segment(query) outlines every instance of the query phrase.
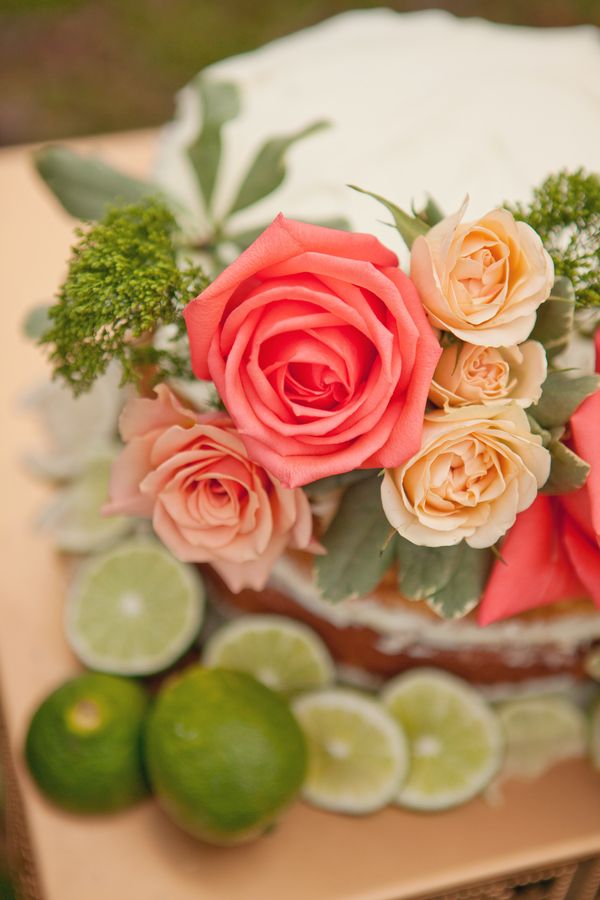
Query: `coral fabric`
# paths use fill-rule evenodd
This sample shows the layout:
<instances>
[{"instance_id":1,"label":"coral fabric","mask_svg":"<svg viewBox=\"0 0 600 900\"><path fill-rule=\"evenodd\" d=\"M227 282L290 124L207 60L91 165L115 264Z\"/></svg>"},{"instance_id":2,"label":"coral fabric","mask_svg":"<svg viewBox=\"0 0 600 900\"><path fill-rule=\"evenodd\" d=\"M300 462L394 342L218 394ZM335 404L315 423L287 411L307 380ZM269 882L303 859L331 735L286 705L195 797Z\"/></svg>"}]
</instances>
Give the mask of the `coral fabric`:
<instances>
[{"instance_id":1,"label":"coral fabric","mask_svg":"<svg viewBox=\"0 0 600 900\"><path fill-rule=\"evenodd\" d=\"M411 280L398 269L396 256L371 235L349 233L289 220L280 215L263 234L199 296L190 302L184 313L189 335L194 373L200 378L212 378L252 458L273 473L285 486L292 487L361 467L392 467L412 456L420 444L427 393L441 351Z\"/></svg>"}]
</instances>

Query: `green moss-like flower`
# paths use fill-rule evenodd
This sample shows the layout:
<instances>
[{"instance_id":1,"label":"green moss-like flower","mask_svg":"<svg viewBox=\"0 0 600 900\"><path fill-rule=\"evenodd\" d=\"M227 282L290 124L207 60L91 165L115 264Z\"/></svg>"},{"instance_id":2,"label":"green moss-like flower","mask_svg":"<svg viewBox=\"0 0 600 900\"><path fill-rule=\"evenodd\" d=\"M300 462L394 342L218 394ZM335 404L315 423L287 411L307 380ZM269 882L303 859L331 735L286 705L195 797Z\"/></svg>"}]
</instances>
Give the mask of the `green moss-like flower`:
<instances>
[{"instance_id":1,"label":"green moss-like flower","mask_svg":"<svg viewBox=\"0 0 600 900\"><path fill-rule=\"evenodd\" d=\"M114 358L120 362L123 374L122 383L141 381L143 370L150 366L154 383L168 376L181 377L191 376L189 354L181 351L181 339L186 333L181 313L186 302L207 286L207 279L198 267L187 265L184 269L179 265L177 241L178 226L170 210L159 200L149 199L133 205L111 208L100 222L87 229L78 229L79 243L73 248L67 277L58 294L57 301L49 310L50 325L40 342L51 346L50 358L57 376L62 377L77 394L87 391ZM160 348L152 346L152 336L159 327L174 324L172 339Z\"/></svg>"},{"instance_id":2,"label":"green moss-like flower","mask_svg":"<svg viewBox=\"0 0 600 900\"><path fill-rule=\"evenodd\" d=\"M596 174L587 174L582 168L574 172L561 171L548 177L533 193L533 199L529 205L519 204L508 207L515 217L526 222L538 233L554 262L556 275L568 277L574 285L577 307L600 306L600 176Z\"/></svg>"}]
</instances>

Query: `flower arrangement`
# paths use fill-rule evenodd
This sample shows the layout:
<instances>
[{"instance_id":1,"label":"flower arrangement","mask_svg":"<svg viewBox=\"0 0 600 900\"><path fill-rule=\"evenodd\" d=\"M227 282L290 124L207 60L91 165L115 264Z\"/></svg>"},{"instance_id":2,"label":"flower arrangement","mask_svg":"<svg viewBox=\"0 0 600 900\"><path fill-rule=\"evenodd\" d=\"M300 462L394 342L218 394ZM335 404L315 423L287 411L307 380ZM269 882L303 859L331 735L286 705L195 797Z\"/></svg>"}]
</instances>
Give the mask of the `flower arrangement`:
<instances>
[{"instance_id":1,"label":"flower arrangement","mask_svg":"<svg viewBox=\"0 0 600 900\"><path fill-rule=\"evenodd\" d=\"M444 216L433 201L410 215L378 194L411 254L407 273L400 267L396 253L371 235L279 216L257 234L236 236L228 226L229 217L277 188L285 176L285 153L294 141L307 138L325 123L316 123L293 135L268 141L252 163L228 214L201 243L187 238L177 223L177 209L153 185L132 181L53 147L38 156L38 169L67 208L99 219L79 235L67 278L40 331L57 374L80 394L116 359L140 395L129 398L119 420L122 448L113 466L105 514L149 519L162 543L180 560L211 565L232 591L266 586L274 562L289 548L313 553L317 581L324 596L333 602L370 592L391 567L397 567L399 592L411 599L424 601L444 618L460 618L479 604L479 622L485 624L553 601L590 596L600 605L600 485L599 478L600 378L591 370L571 366L566 357L577 339L591 344L598 321L599 179L582 171L549 176L528 206L500 206L474 221L466 221L467 200L454 215ZM232 85L201 82L203 103L215 112L188 150L208 210L218 171L220 130L237 109ZM72 190L74 181L95 184L95 194ZM193 384L204 389L200 404L190 398ZM330 515L317 515L326 497Z\"/></svg>"}]
</instances>

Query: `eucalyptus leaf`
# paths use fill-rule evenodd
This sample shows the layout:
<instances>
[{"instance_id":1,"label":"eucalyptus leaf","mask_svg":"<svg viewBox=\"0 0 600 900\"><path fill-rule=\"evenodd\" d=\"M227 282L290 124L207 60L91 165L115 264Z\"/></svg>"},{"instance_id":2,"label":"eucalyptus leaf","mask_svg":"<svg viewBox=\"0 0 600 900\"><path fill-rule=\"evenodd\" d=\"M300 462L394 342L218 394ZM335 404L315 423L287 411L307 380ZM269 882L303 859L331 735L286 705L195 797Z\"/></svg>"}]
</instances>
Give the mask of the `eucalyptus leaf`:
<instances>
[{"instance_id":1,"label":"eucalyptus leaf","mask_svg":"<svg viewBox=\"0 0 600 900\"><path fill-rule=\"evenodd\" d=\"M574 324L575 294L573 286L569 279L563 276L556 278L550 297L538 308L535 327L530 335L530 339L539 341L544 347L549 358L551 358L565 348L568 342Z\"/></svg>"},{"instance_id":2,"label":"eucalyptus leaf","mask_svg":"<svg viewBox=\"0 0 600 900\"><path fill-rule=\"evenodd\" d=\"M327 551L326 555L316 557L315 565L318 585L325 599L335 602L366 594L376 586L392 562L394 554L394 541L389 541L391 527L384 514L381 503L380 480L376 475L350 486L345 492L337 514L321 541Z\"/></svg>"},{"instance_id":3,"label":"eucalyptus leaf","mask_svg":"<svg viewBox=\"0 0 600 900\"><path fill-rule=\"evenodd\" d=\"M349 472L327 477L308 484L304 486L304 490L310 495L316 496L325 494L342 487L348 487L353 484L363 481L368 478L373 478L381 470L377 469L357 469Z\"/></svg>"},{"instance_id":4,"label":"eucalyptus leaf","mask_svg":"<svg viewBox=\"0 0 600 900\"><path fill-rule=\"evenodd\" d=\"M50 306L45 304L39 305L31 309L27 314L23 322L23 331L26 336L32 340L39 340L52 324L49 315Z\"/></svg>"},{"instance_id":5,"label":"eucalyptus leaf","mask_svg":"<svg viewBox=\"0 0 600 900\"><path fill-rule=\"evenodd\" d=\"M552 440L548 448L551 455L551 468L549 477L542 490L545 494L563 494L578 490L585 484L590 470L590 465L571 450L559 440Z\"/></svg>"},{"instance_id":6,"label":"eucalyptus leaf","mask_svg":"<svg viewBox=\"0 0 600 900\"><path fill-rule=\"evenodd\" d=\"M463 617L476 606L482 594L492 562L492 555L489 550L472 548L463 541L453 546L432 548L415 545L400 537L396 544L399 567L399 589L403 595L412 600L425 600L430 608L443 618L452 619Z\"/></svg>"},{"instance_id":7,"label":"eucalyptus leaf","mask_svg":"<svg viewBox=\"0 0 600 900\"><path fill-rule=\"evenodd\" d=\"M380 195L366 190L354 185L349 185L352 189L371 197L384 205L391 213L394 219L394 224L400 235L407 246L410 250L416 238L421 235L426 234L429 230L429 225L424 222L421 218L409 215L393 203Z\"/></svg>"},{"instance_id":8,"label":"eucalyptus leaf","mask_svg":"<svg viewBox=\"0 0 600 900\"><path fill-rule=\"evenodd\" d=\"M234 83L212 81L203 74L199 74L195 80L195 84L201 109L202 122L200 131L194 142L188 148L188 155L194 169L207 210L210 210L222 154L222 138L221 134L223 126L238 115L240 110L239 90Z\"/></svg>"},{"instance_id":9,"label":"eucalyptus leaf","mask_svg":"<svg viewBox=\"0 0 600 900\"><path fill-rule=\"evenodd\" d=\"M528 414L543 428L547 429L566 424L571 416L583 401L600 387L600 375L593 374L573 377L569 372L557 370L549 373L543 385L541 398L537 403L529 408Z\"/></svg>"},{"instance_id":10,"label":"eucalyptus leaf","mask_svg":"<svg viewBox=\"0 0 600 900\"><path fill-rule=\"evenodd\" d=\"M66 211L76 218L84 220L96 220L102 218L109 206L122 205L138 202L145 197L154 197L162 195L160 189L156 185L130 177L112 168L97 158L80 155L65 147L52 145L37 151L34 155L34 164L39 174Z\"/></svg>"},{"instance_id":11,"label":"eucalyptus leaf","mask_svg":"<svg viewBox=\"0 0 600 900\"><path fill-rule=\"evenodd\" d=\"M286 175L285 156L289 148L297 142L306 138L329 126L327 121L318 121L299 131L286 136L280 136L267 140L259 150L241 184L236 197L228 214L229 216L256 203L277 189L283 181Z\"/></svg>"}]
</instances>

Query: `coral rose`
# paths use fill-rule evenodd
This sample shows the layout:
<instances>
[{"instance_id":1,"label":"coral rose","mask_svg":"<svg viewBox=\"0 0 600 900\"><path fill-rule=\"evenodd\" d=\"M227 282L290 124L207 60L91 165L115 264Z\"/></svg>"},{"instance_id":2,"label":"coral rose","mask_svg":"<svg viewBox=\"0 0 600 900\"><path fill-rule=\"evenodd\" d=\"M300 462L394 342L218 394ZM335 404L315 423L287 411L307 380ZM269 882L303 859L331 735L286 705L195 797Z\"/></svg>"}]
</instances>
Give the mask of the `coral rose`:
<instances>
[{"instance_id":1,"label":"coral rose","mask_svg":"<svg viewBox=\"0 0 600 900\"><path fill-rule=\"evenodd\" d=\"M491 546L512 526L518 513L532 504L539 489L549 477L550 455L541 444L541 439L531 433L526 415L515 403L500 407L473 406L434 412L426 416L421 450L402 467L386 470L382 485L382 503L387 518L401 536L418 545L431 546L453 545L465 539L470 546L480 548Z\"/></svg>"},{"instance_id":2,"label":"coral rose","mask_svg":"<svg viewBox=\"0 0 600 900\"><path fill-rule=\"evenodd\" d=\"M525 408L539 400L547 371L547 360L544 348L538 341L528 341L518 346L494 348L468 344L454 343L444 349L435 371L429 394L430 401L441 407L463 406L469 404L495 404L513 401Z\"/></svg>"},{"instance_id":3,"label":"coral rose","mask_svg":"<svg viewBox=\"0 0 600 900\"><path fill-rule=\"evenodd\" d=\"M308 548L312 535L312 517L307 498L301 490L287 490L263 469L249 460L243 444L229 418L221 413L199 414L185 408L165 385L156 387L156 399L132 399L124 408L120 421L121 434L126 445L113 466L110 485L110 501L104 508L105 514L124 514L151 518L155 532L176 557L186 562L209 562L234 593L245 587L261 589L268 579L274 561L287 547Z\"/></svg>"},{"instance_id":4,"label":"coral rose","mask_svg":"<svg viewBox=\"0 0 600 900\"><path fill-rule=\"evenodd\" d=\"M554 280L553 263L536 232L527 224L516 221L506 209L496 209L474 222L460 223L466 207L466 200L459 212L442 220L414 242L411 255L411 275L433 325L471 343L493 347L510 346L524 341L530 334L535 323L537 309L549 296Z\"/></svg>"},{"instance_id":5,"label":"coral rose","mask_svg":"<svg viewBox=\"0 0 600 900\"><path fill-rule=\"evenodd\" d=\"M344 232L288 220L281 216L185 310L194 371L199 378L211 376L252 457L272 472L286 485L295 486L361 467L395 466L411 456L419 447L428 389L440 350L411 280L398 269L396 256L372 236Z\"/></svg>"}]
</instances>

